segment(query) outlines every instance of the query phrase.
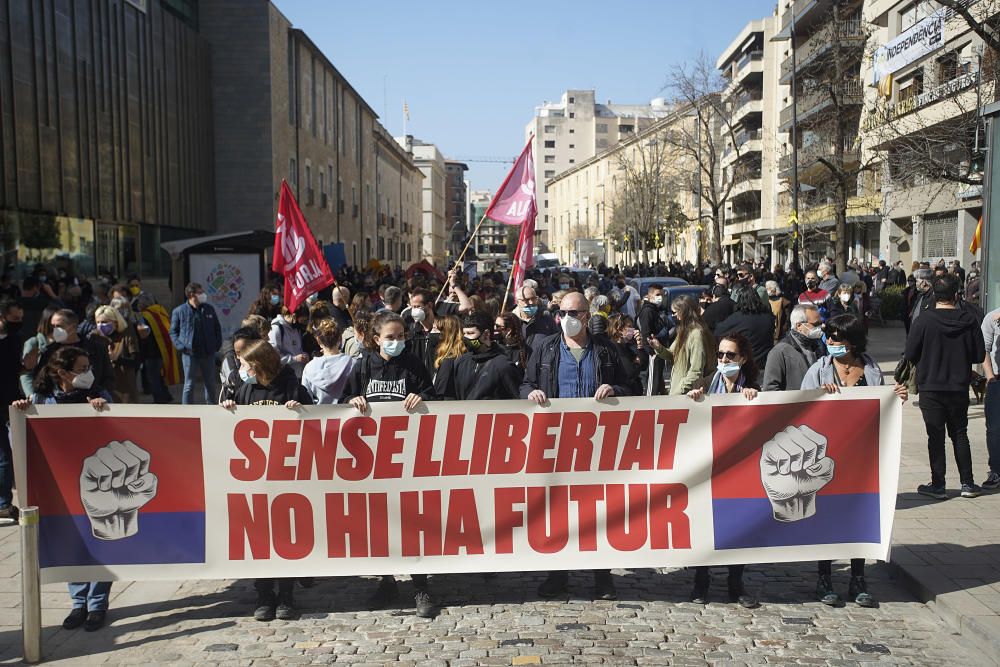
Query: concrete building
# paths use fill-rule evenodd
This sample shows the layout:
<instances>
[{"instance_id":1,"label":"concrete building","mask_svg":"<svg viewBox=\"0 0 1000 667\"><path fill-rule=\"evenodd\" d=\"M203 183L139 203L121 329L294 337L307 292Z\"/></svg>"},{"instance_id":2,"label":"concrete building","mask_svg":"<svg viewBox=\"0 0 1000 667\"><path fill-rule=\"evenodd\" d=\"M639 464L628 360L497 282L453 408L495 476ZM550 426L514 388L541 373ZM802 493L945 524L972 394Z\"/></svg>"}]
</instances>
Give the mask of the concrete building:
<instances>
[{"instance_id":1,"label":"concrete building","mask_svg":"<svg viewBox=\"0 0 1000 667\"><path fill-rule=\"evenodd\" d=\"M396 138L397 143L413 156L414 162L423 175L421 200L421 224L419 230L419 235L422 242L419 252L420 257L443 267L446 263L449 251L448 243L449 239L446 163L437 146L415 139L410 135Z\"/></svg>"},{"instance_id":2,"label":"concrete building","mask_svg":"<svg viewBox=\"0 0 1000 667\"><path fill-rule=\"evenodd\" d=\"M636 239L624 234L619 238L613 230L617 206L623 206L621 194L628 184L623 160L635 165L643 159L641 152L651 145L670 145L657 138L663 133L677 131L678 124L687 123L689 133L695 121L685 108L674 112L625 139L610 149L577 164L545 182L548 191L550 223L550 249L568 264L573 260L575 240L589 237L604 242L606 264L629 264L641 259ZM701 230L697 224L686 224L682 230L656 230L661 246L649 252L649 261L697 261ZM676 202L682 214L689 220L697 220L699 216L699 199L697 194L688 190L678 191ZM673 148L672 153L662 159L679 173L695 173L697 169L690 157ZM664 179L670 179L671 175L664 173Z\"/></svg>"},{"instance_id":3,"label":"concrete building","mask_svg":"<svg viewBox=\"0 0 1000 667\"><path fill-rule=\"evenodd\" d=\"M421 215L420 207L423 175L412 158L381 125L376 125L376 224L375 234L376 240L375 257L392 265L405 266L419 260Z\"/></svg>"},{"instance_id":4,"label":"concrete building","mask_svg":"<svg viewBox=\"0 0 1000 667\"><path fill-rule=\"evenodd\" d=\"M201 27L212 45L213 103L215 110L215 157L218 188L216 219L218 232L271 227L276 213L276 194L283 178L289 182L317 240L322 244L343 243L347 262L362 266L371 260L394 261L418 255L416 232L403 232L402 222L414 225L420 214L419 200L405 196L419 178L415 166L385 140L388 135L379 123L375 112L304 32L296 27L268 0L201 0ZM397 199L388 196L391 179L397 180Z\"/></svg>"},{"instance_id":5,"label":"concrete building","mask_svg":"<svg viewBox=\"0 0 1000 667\"><path fill-rule=\"evenodd\" d=\"M24 270L34 262L53 262L69 272L92 276L99 270L122 276L134 273L165 280L171 263L159 243L212 232L215 213L210 47L193 3L127 0L98 3L34 0L3 3L0 19L0 119L0 247L4 265Z\"/></svg>"},{"instance_id":6,"label":"concrete building","mask_svg":"<svg viewBox=\"0 0 1000 667\"><path fill-rule=\"evenodd\" d=\"M781 103L777 94L780 65L780 44L772 39L779 27L779 19L773 16L752 21L745 26L718 58L717 66L726 84L725 91L730 122L734 131L721 138L724 148L721 166L727 171L726 179L737 179L726 202L723 238L725 259L730 262L750 258L765 258L771 255L777 217L778 196L783 186L777 175L780 152L788 136L777 127Z\"/></svg>"},{"instance_id":7,"label":"concrete building","mask_svg":"<svg viewBox=\"0 0 1000 667\"><path fill-rule=\"evenodd\" d=\"M863 121L863 149L878 157L877 173L881 187L881 222L871 230L873 255L889 261L930 261L958 259L966 267L976 258L968 250L982 210L982 163L986 147L985 132L977 113L982 100L995 100L995 74L984 69L982 40L954 13L931 5L893 0L872 0L866 4L865 17L872 29L868 48L873 52L890 45L898 55L876 74L869 63L865 70L865 81L881 80L882 87L866 87L866 115ZM996 11L996 5L984 2L976 11ZM910 36L924 33L929 44ZM932 144L941 149L927 149Z\"/></svg>"},{"instance_id":8,"label":"concrete building","mask_svg":"<svg viewBox=\"0 0 1000 667\"><path fill-rule=\"evenodd\" d=\"M475 246L476 254L481 266L485 270L490 270L501 265L505 266L514 250L508 244L510 230L520 231L520 227L513 227L487 218L483 223L477 236ZM473 190L470 194L470 217L474 226L483 217L492 199L492 192L488 190Z\"/></svg>"},{"instance_id":9,"label":"concrete building","mask_svg":"<svg viewBox=\"0 0 1000 667\"><path fill-rule=\"evenodd\" d=\"M525 129L525 141L534 136L533 147L536 175L535 179L538 214L536 226L536 237L540 243L551 246L550 229L551 222L545 182L604 151L668 114L669 109L661 98L644 105L600 104L595 101L595 90L566 90L558 103L544 103L536 108L534 116Z\"/></svg>"}]
</instances>

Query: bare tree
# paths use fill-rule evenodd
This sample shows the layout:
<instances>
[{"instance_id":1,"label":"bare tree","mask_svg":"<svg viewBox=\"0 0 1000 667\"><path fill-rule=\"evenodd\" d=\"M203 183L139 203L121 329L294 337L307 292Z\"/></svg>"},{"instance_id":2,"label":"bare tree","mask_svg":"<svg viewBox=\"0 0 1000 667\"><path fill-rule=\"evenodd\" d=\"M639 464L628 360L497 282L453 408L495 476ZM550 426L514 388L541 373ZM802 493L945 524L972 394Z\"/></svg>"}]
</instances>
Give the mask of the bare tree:
<instances>
[{"instance_id":1,"label":"bare tree","mask_svg":"<svg viewBox=\"0 0 1000 667\"><path fill-rule=\"evenodd\" d=\"M728 82L703 52L695 61L674 67L669 74L666 87L679 111L687 116L687 122L672 123L664 136L679 155L673 165L679 169L678 178L685 180L685 187L699 198L705 212L699 223L707 222L710 229L711 258L717 263L722 262L722 239L726 204L735 184L746 178L752 166L743 162L741 144L736 135L742 127L735 115L738 105L727 86ZM735 154L731 168L724 169L722 165L727 145Z\"/></svg>"},{"instance_id":2,"label":"bare tree","mask_svg":"<svg viewBox=\"0 0 1000 667\"><path fill-rule=\"evenodd\" d=\"M951 11L948 13L966 22L971 29L983 40L987 49L995 54L1000 52L1000 2L996 0L937 0L941 6Z\"/></svg>"}]
</instances>

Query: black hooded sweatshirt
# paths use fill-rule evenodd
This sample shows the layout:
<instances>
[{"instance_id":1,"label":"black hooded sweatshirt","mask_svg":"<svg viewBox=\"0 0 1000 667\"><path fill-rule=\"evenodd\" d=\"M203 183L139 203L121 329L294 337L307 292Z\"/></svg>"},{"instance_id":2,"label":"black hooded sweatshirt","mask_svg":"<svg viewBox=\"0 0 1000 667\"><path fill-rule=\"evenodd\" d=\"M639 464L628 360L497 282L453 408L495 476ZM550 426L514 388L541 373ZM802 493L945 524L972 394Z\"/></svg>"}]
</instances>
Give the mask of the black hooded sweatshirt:
<instances>
[{"instance_id":1,"label":"black hooded sweatshirt","mask_svg":"<svg viewBox=\"0 0 1000 667\"><path fill-rule=\"evenodd\" d=\"M234 401L239 405L282 405L293 400L305 405L312 405L313 401L306 390L300 384L293 370L287 365L282 367L277 376L268 384L244 382L236 391Z\"/></svg>"},{"instance_id":2,"label":"black hooded sweatshirt","mask_svg":"<svg viewBox=\"0 0 1000 667\"><path fill-rule=\"evenodd\" d=\"M369 402L402 401L411 393L420 395L424 400L434 399L431 376L422 360L408 350L397 357L385 361L379 353L367 351L354 365L344 393L343 401L348 402L355 397L362 396Z\"/></svg>"},{"instance_id":3,"label":"black hooded sweatshirt","mask_svg":"<svg viewBox=\"0 0 1000 667\"><path fill-rule=\"evenodd\" d=\"M523 371L514 365L501 346L494 344L487 348L474 353L466 352L455 360L453 368L454 380L448 384L450 394L440 398L464 400L507 400L520 398L520 386L523 376Z\"/></svg>"},{"instance_id":4,"label":"black hooded sweatshirt","mask_svg":"<svg viewBox=\"0 0 1000 667\"><path fill-rule=\"evenodd\" d=\"M913 362L917 369L917 385L920 391L939 391L968 392L971 379L971 366L984 360L985 352L984 341L977 318L970 310L963 308L947 309L933 308L923 312L912 324L906 342L904 355L907 361Z\"/></svg>"}]
</instances>

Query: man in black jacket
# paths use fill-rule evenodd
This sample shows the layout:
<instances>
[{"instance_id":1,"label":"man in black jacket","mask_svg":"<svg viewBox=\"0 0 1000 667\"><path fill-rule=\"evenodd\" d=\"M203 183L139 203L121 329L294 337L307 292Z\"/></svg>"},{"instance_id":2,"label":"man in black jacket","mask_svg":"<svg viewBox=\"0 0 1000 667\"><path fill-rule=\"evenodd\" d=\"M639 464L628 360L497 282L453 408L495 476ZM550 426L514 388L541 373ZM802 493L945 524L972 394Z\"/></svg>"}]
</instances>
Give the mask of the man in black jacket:
<instances>
[{"instance_id":1,"label":"man in black jacket","mask_svg":"<svg viewBox=\"0 0 1000 667\"><path fill-rule=\"evenodd\" d=\"M665 363L663 359L655 355L649 341L650 337L660 338L665 328L665 320L662 308L663 294L663 287L658 284L652 284L647 287L647 292L637 314L636 323L641 335L641 348L640 361L642 365L640 373L648 395L659 395L663 393L663 374ZM650 371L649 359L652 359L652 370ZM668 341L660 340L661 344Z\"/></svg>"},{"instance_id":2,"label":"man in black jacket","mask_svg":"<svg viewBox=\"0 0 1000 667\"><path fill-rule=\"evenodd\" d=\"M599 400L613 396L627 396L629 379L625 374L616 349L610 340L602 336L591 336L588 331L587 322L590 316L587 300L581 293L574 292L564 296L560 303L559 322L562 332L542 339L533 349L520 390L520 396L542 405L552 398L593 398ZM550 571L548 578L539 587L539 595L550 598L563 594L567 589L568 571ZM596 598L609 600L618 599L610 570L594 570Z\"/></svg>"},{"instance_id":3,"label":"man in black jacket","mask_svg":"<svg viewBox=\"0 0 1000 667\"><path fill-rule=\"evenodd\" d=\"M424 364L433 376L434 370L434 364L440 339L440 333L434 330L435 314L433 306L433 295L426 290L416 289L409 296L409 307L403 320L409 320L409 330L408 347Z\"/></svg>"},{"instance_id":4,"label":"man in black jacket","mask_svg":"<svg viewBox=\"0 0 1000 667\"><path fill-rule=\"evenodd\" d=\"M529 348L534 349L535 343L544 337L553 335L558 332L559 328L554 319L541 309L541 303L535 289L526 285L518 289L516 295L517 307L515 311L522 324L522 337Z\"/></svg>"},{"instance_id":5,"label":"man in black jacket","mask_svg":"<svg viewBox=\"0 0 1000 667\"><path fill-rule=\"evenodd\" d=\"M730 297L728 288L724 285L718 284L712 286L710 293L711 301L704 309L703 318L713 333L718 324L730 316L735 310L735 305Z\"/></svg>"},{"instance_id":6,"label":"man in black jacket","mask_svg":"<svg viewBox=\"0 0 1000 667\"><path fill-rule=\"evenodd\" d=\"M959 279L955 274L944 274L933 281L934 306L926 310L912 323L904 353L905 359L915 364L920 407L927 431L931 476L930 484L918 486L918 493L941 500L948 498L945 485L946 460L945 447L945 432L951 436L961 482L961 497L976 498L982 490L974 483L970 444L967 432L971 365L981 362L985 355L984 342L977 318L970 309L958 307Z\"/></svg>"},{"instance_id":7,"label":"man in black jacket","mask_svg":"<svg viewBox=\"0 0 1000 667\"><path fill-rule=\"evenodd\" d=\"M456 395L446 395L438 397L450 400L507 400L519 398L522 371L512 362L501 346L492 340L492 321L488 314L480 312L470 312L463 320L463 341L468 351L457 359L452 367L454 376L452 382L444 383Z\"/></svg>"}]
</instances>

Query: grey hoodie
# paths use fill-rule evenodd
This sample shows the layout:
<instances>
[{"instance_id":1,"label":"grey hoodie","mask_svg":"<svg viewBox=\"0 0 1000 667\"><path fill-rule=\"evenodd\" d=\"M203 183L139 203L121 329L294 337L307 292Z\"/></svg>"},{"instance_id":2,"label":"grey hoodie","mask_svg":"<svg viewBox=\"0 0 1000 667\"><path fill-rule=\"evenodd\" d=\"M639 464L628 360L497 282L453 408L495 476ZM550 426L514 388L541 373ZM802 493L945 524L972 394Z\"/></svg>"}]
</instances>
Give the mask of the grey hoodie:
<instances>
[{"instance_id":1,"label":"grey hoodie","mask_svg":"<svg viewBox=\"0 0 1000 667\"><path fill-rule=\"evenodd\" d=\"M344 353L331 356L323 356L312 359L305 366L302 376L302 384L316 404L335 404L339 403L353 367L353 359Z\"/></svg>"}]
</instances>

